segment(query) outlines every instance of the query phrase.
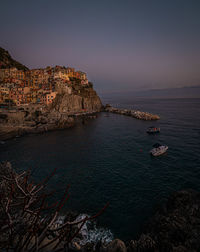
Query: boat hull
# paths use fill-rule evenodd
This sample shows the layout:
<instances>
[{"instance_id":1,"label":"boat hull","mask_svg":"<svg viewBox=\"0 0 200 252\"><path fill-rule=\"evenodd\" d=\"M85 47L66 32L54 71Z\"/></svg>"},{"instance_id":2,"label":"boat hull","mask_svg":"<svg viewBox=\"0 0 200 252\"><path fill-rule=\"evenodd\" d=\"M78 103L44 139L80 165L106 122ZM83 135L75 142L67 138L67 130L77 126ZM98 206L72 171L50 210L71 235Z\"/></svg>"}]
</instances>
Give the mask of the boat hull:
<instances>
[{"instance_id":1,"label":"boat hull","mask_svg":"<svg viewBox=\"0 0 200 252\"><path fill-rule=\"evenodd\" d=\"M146 132L149 134L153 134L160 133L160 128L154 127L149 127Z\"/></svg>"},{"instance_id":2,"label":"boat hull","mask_svg":"<svg viewBox=\"0 0 200 252\"><path fill-rule=\"evenodd\" d=\"M160 131L147 131L148 134L155 134L160 133Z\"/></svg>"},{"instance_id":3,"label":"boat hull","mask_svg":"<svg viewBox=\"0 0 200 252\"><path fill-rule=\"evenodd\" d=\"M160 147L152 149L150 152L151 155L154 156L158 156L162 155L167 152L168 148L168 146L160 146Z\"/></svg>"},{"instance_id":4,"label":"boat hull","mask_svg":"<svg viewBox=\"0 0 200 252\"><path fill-rule=\"evenodd\" d=\"M153 134L160 133L160 128L153 127L149 127L146 132L149 134Z\"/></svg>"}]
</instances>

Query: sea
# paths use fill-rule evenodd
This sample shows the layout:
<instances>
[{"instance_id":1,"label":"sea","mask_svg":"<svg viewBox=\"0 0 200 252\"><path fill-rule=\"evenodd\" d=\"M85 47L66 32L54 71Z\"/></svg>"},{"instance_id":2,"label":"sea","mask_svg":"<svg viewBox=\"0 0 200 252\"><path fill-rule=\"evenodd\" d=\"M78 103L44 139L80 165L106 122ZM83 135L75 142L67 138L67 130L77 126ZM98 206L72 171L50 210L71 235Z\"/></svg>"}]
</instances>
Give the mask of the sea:
<instances>
[{"instance_id":1,"label":"sea","mask_svg":"<svg viewBox=\"0 0 200 252\"><path fill-rule=\"evenodd\" d=\"M100 113L96 119L91 119L70 129L62 130L35 135L30 135L12 139L0 144L0 161L10 161L13 167L18 171L31 168L33 181L38 182L50 174L54 168L57 168L56 173L49 182L49 190L55 189L56 193L51 200L55 201L61 198L67 185L70 184L70 197L62 210L62 214L71 211L82 214L95 215L108 201L110 206L96 219L95 228L89 239L105 239L119 238L126 241L137 238L156 210L167 198L172 193L178 190L191 188L200 191L200 99L187 98L173 99L156 99L149 98L115 99L111 97L103 100L103 101L117 107L135 109L160 115L160 121L143 121L117 114ZM154 143L166 144L169 148L167 154L157 157L152 157L149 153ZM161 127L161 132L156 135L149 135L145 132L149 126Z\"/></svg>"}]
</instances>

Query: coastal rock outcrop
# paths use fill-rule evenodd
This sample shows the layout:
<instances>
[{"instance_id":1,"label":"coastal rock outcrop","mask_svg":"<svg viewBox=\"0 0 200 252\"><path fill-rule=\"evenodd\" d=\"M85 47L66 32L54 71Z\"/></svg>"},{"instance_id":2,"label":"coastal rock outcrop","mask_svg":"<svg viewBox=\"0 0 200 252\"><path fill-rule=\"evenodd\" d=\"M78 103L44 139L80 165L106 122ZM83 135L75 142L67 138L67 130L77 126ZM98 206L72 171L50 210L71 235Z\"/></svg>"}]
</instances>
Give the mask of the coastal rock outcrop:
<instances>
[{"instance_id":1,"label":"coastal rock outcrop","mask_svg":"<svg viewBox=\"0 0 200 252\"><path fill-rule=\"evenodd\" d=\"M51 110L50 112L46 107L33 106L29 106L21 110L5 111L0 114L3 118L0 119L1 122L0 127L0 139L1 141L18 136L21 136L30 133L40 133L52 130L68 128L74 126L75 122L74 118L69 116L66 114L62 114L57 111Z\"/></svg>"},{"instance_id":2,"label":"coastal rock outcrop","mask_svg":"<svg viewBox=\"0 0 200 252\"><path fill-rule=\"evenodd\" d=\"M69 113L67 114L80 113L88 112L92 113L96 112L100 112L102 108L102 104L100 99L99 97L93 88L91 84L90 84L86 86L80 85L76 85L76 86L72 88L72 93L64 92L58 93L51 107L52 108L61 113Z\"/></svg>"},{"instance_id":3,"label":"coastal rock outcrop","mask_svg":"<svg viewBox=\"0 0 200 252\"><path fill-rule=\"evenodd\" d=\"M108 104L104 107L104 111L107 112L119 114L128 116L133 117L137 119L149 121L150 120L158 120L161 118L157 115L146 112L139 111L137 110L133 110L123 109L115 108L111 106Z\"/></svg>"}]
</instances>

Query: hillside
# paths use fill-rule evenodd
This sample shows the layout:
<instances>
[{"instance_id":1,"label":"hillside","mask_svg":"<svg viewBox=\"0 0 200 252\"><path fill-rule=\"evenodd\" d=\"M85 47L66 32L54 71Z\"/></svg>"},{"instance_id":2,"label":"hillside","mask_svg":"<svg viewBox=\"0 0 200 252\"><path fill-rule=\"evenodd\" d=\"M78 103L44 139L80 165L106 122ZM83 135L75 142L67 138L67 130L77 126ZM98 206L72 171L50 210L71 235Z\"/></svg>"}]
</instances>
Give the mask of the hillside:
<instances>
[{"instance_id":1,"label":"hillside","mask_svg":"<svg viewBox=\"0 0 200 252\"><path fill-rule=\"evenodd\" d=\"M12 58L8 51L7 51L4 49L0 47L0 69L4 68L8 68L15 67L19 70L28 70L28 68L22 64Z\"/></svg>"}]
</instances>

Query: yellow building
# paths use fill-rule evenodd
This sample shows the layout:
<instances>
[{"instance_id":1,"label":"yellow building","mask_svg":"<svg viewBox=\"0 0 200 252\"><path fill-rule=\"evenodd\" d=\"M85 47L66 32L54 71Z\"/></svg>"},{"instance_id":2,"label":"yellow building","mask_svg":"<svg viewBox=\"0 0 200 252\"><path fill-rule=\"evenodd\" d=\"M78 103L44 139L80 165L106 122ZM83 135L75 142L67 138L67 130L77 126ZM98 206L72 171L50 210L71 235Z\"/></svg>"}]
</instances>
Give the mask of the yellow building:
<instances>
[{"instance_id":1,"label":"yellow building","mask_svg":"<svg viewBox=\"0 0 200 252\"><path fill-rule=\"evenodd\" d=\"M54 78L55 79L59 79L57 78L67 81L69 81L69 74L66 73L62 71L59 71L55 72L53 76Z\"/></svg>"}]
</instances>

